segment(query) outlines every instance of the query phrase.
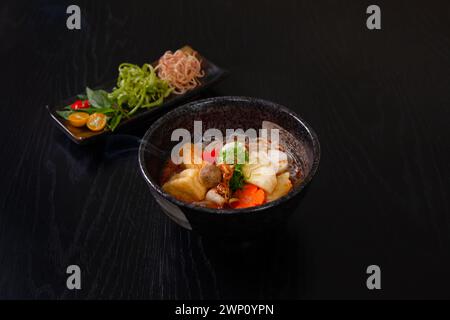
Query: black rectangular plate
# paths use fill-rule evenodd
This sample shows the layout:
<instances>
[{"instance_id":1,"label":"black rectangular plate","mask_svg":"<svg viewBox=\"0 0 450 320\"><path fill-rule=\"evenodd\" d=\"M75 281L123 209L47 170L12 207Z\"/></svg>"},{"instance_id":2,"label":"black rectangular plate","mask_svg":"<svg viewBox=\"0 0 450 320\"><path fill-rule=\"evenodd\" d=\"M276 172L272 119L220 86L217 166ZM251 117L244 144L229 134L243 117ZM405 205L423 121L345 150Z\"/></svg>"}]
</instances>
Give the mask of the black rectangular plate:
<instances>
[{"instance_id":1,"label":"black rectangular plate","mask_svg":"<svg viewBox=\"0 0 450 320\"><path fill-rule=\"evenodd\" d=\"M166 98L162 104L148 109L143 109L139 111L134 115L128 119L123 120L118 126L114 132L107 129L98 132L94 132L85 127L77 128L70 125L68 121L58 115L56 111L61 110L67 105L75 101L76 97L66 99L59 105L52 107L46 106L52 118L60 129L73 141L78 144L83 144L94 141L103 136L119 132L123 129L131 126L140 124L144 121L154 117L159 113L163 114L173 109L184 101L200 93L223 79L227 72L205 58L198 53L199 60L200 58L205 76L199 79L200 85L182 95L176 95L172 94ZM110 83L96 88L99 89L111 90L115 83L112 80ZM184 46L181 50L191 51L193 50L190 46ZM157 62L155 62L151 65L155 66Z\"/></svg>"}]
</instances>

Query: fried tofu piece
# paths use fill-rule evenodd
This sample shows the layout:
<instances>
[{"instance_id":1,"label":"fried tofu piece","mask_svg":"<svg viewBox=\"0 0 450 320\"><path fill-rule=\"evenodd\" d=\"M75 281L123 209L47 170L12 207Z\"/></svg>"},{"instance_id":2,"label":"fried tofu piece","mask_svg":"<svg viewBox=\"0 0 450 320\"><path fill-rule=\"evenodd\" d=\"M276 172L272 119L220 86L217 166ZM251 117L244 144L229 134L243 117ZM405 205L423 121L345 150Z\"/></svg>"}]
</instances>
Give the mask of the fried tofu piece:
<instances>
[{"instance_id":1,"label":"fried tofu piece","mask_svg":"<svg viewBox=\"0 0 450 320\"><path fill-rule=\"evenodd\" d=\"M185 168L192 169L201 169L203 163L202 156L202 151L201 146L190 143L186 143L188 144L183 145L181 149L179 154L182 159L182 162Z\"/></svg>"},{"instance_id":2,"label":"fried tofu piece","mask_svg":"<svg viewBox=\"0 0 450 320\"><path fill-rule=\"evenodd\" d=\"M289 174L290 173L286 172L276 177L278 178L277 179L277 183L274 190L269 194L268 194L266 199L267 201L268 202L276 200L284 196L289 193L292 188L292 184L289 178Z\"/></svg>"},{"instance_id":3,"label":"fried tofu piece","mask_svg":"<svg viewBox=\"0 0 450 320\"><path fill-rule=\"evenodd\" d=\"M163 190L179 200L187 202L191 202L200 201L204 200L206 192L206 188L201 182L199 178L199 170L191 168L192 169L186 169L179 173L174 175L169 181L164 184L162 188Z\"/></svg>"}]
</instances>

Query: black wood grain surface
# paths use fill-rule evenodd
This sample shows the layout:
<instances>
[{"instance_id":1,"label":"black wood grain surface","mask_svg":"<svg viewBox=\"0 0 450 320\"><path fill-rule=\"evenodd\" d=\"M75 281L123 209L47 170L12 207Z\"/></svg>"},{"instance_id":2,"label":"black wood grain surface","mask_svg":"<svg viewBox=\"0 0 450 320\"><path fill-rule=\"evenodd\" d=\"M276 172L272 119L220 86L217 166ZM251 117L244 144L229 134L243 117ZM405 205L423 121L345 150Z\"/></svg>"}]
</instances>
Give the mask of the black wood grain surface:
<instances>
[{"instance_id":1,"label":"black wood grain surface","mask_svg":"<svg viewBox=\"0 0 450 320\"><path fill-rule=\"evenodd\" d=\"M0 112L0 299L98 299L343 298L450 298L450 5L448 1L376 1L382 11L382 30L371 31L366 28L366 8L372 1L77 1L82 13L82 29L74 32L66 29L66 9L70 2L41 0L32 2L2 1L0 8L1 107ZM120 62L142 63L155 60L165 51L187 44L191 45L213 61L231 71L229 77L204 96L227 95L254 96L274 101L293 109L314 127L322 145L322 158L318 174L286 230L259 243L245 243L232 250L198 237L172 223L156 204L138 170L136 145L150 123L129 133L112 136L96 144L82 147L75 145L54 126L44 107L83 91L85 87L115 79ZM369 291L366 287L366 267L374 263L382 267L382 290ZM66 287L67 265L78 264L82 271L82 290L69 291Z\"/></svg>"}]
</instances>

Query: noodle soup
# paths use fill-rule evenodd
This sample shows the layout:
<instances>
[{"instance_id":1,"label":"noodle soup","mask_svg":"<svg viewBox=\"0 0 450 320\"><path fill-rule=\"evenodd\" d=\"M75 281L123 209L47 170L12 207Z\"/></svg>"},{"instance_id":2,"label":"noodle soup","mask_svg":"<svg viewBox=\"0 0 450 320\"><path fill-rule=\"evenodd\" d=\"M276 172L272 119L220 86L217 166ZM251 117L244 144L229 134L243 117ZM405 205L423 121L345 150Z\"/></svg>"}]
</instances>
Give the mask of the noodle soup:
<instances>
[{"instance_id":1,"label":"noodle soup","mask_svg":"<svg viewBox=\"0 0 450 320\"><path fill-rule=\"evenodd\" d=\"M167 160L162 172L160 183L163 190L178 200L193 204L197 206L219 209L242 209L262 205L276 200L286 195L292 190L293 182L299 183L302 173L300 167L296 164L295 160L278 141L278 128L273 128L270 133L275 132L276 141L265 137L259 137L243 134L232 135L224 142L220 139L207 143L187 143L183 145Z\"/></svg>"},{"instance_id":2,"label":"noodle soup","mask_svg":"<svg viewBox=\"0 0 450 320\"><path fill-rule=\"evenodd\" d=\"M216 97L190 103L176 109L157 120L144 135L139 152L139 162L143 175L150 187L151 192L162 209L170 218L183 227L213 236L248 236L277 226L294 212L304 194L303 190L308 184L316 172L320 155L319 143L313 130L287 108L265 100L243 97ZM279 143L274 143L272 135L249 135L247 131L253 128L259 132L263 129L270 130L279 129ZM195 138L189 140L174 139L173 133L180 128ZM222 139L204 139L210 130L218 131L226 137ZM201 121L203 125L200 137L196 133L195 126L196 121ZM244 131L232 137L226 133L229 128Z\"/></svg>"}]
</instances>

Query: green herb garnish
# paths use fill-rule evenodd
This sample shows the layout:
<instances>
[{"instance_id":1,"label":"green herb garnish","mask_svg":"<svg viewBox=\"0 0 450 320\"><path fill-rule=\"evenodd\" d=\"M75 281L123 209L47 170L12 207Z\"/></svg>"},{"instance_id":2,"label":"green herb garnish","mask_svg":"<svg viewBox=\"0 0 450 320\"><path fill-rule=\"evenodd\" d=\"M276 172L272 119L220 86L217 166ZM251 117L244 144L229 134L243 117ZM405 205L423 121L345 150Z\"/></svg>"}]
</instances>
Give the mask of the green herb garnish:
<instances>
[{"instance_id":1,"label":"green herb garnish","mask_svg":"<svg viewBox=\"0 0 450 320\"><path fill-rule=\"evenodd\" d=\"M88 98L86 94L79 94L75 97L77 97L77 99L82 100L87 100Z\"/></svg>"},{"instance_id":2,"label":"green herb garnish","mask_svg":"<svg viewBox=\"0 0 450 320\"><path fill-rule=\"evenodd\" d=\"M231 191L234 192L239 189L240 189L244 186L245 180L244 174L242 169L243 165L241 164L236 164L234 170L233 175L230 180L229 182L229 186Z\"/></svg>"},{"instance_id":3,"label":"green herb garnish","mask_svg":"<svg viewBox=\"0 0 450 320\"><path fill-rule=\"evenodd\" d=\"M230 190L233 192L243 187L245 183L245 177L243 171L243 165L249 161L249 157L248 153L243 144L239 143L235 141L227 144L222 148L219 160L221 162L229 164L234 164L234 171L232 176L229 182Z\"/></svg>"},{"instance_id":4,"label":"green herb garnish","mask_svg":"<svg viewBox=\"0 0 450 320\"><path fill-rule=\"evenodd\" d=\"M88 87L87 86L86 91L87 97L91 106L95 108L111 108L111 107L113 103L111 99L109 97L107 92L103 90L93 90Z\"/></svg>"},{"instance_id":5,"label":"green herb garnish","mask_svg":"<svg viewBox=\"0 0 450 320\"><path fill-rule=\"evenodd\" d=\"M89 101L89 107L87 108L76 109L74 110L71 105L65 106L63 110L59 111L55 111L58 115L67 120L70 115L75 112L82 112L90 114L96 113L100 113L106 115L108 120L108 127L112 132L117 127L121 120L124 113L122 109L114 105L114 101L111 100L107 92L103 90L93 90L88 87L86 89L86 95L81 94L76 97L80 98L84 98Z\"/></svg>"},{"instance_id":6,"label":"green herb garnish","mask_svg":"<svg viewBox=\"0 0 450 320\"><path fill-rule=\"evenodd\" d=\"M55 112L61 117L67 120L69 116L69 115L73 113L73 111L67 110L60 111L58 110Z\"/></svg>"},{"instance_id":7,"label":"green herb garnish","mask_svg":"<svg viewBox=\"0 0 450 320\"><path fill-rule=\"evenodd\" d=\"M231 142L226 144L222 147L219 159L219 162L221 162L229 164L240 164L244 163L248 161L248 153L245 148L241 143L234 141L236 142Z\"/></svg>"}]
</instances>

